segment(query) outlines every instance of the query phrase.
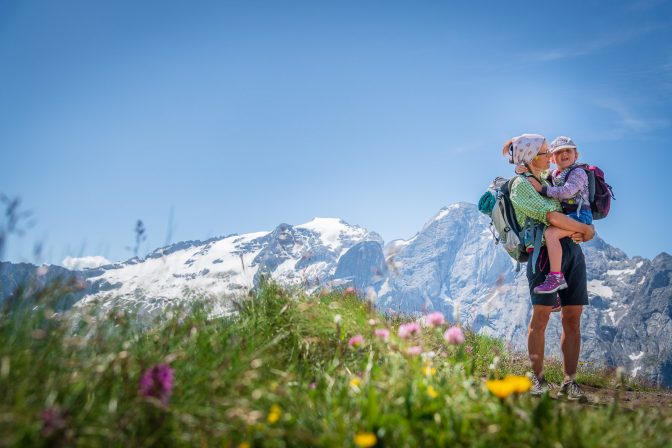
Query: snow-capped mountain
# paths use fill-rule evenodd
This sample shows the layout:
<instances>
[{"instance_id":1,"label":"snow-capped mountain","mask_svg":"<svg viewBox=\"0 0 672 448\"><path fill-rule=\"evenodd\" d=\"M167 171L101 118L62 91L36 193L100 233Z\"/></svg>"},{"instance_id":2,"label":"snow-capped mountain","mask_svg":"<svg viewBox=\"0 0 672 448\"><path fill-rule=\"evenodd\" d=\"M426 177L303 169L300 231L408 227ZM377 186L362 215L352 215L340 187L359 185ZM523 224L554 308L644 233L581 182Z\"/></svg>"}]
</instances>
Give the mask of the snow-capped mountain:
<instances>
[{"instance_id":1,"label":"snow-capped mountain","mask_svg":"<svg viewBox=\"0 0 672 448\"><path fill-rule=\"evenodd\" d=\"M525 351L531 307L524 270L516 272L516 265L502 249L495 246L489 227L489 218L479 213L475 205L459 203L443 208L411 239L393 241L385 245L378 234L336 219L318 218L301 225L281 224L272 231L214 238L205 242L189 241L158 249L145 258L81 271L78 276L87 278L89 286L80 304L134 304L150 312L160 310L165 304L208 298L216 300L224 311L230 308L232 298L238 297L257 284L264 274L285 285L313 290L317 288L353 285L364 295L389 311L412 312L442 311L452 320L456 320L478 332L502 338L516 350ZM636 257L631 258L597 237L583 246L588 268L590 306L586 307L582 321L582 361L625 367L634 376L646 378L660 385L672 386L672 256L663 253L653 260ZM559 356L560 315L553 315L547 331L547 354Z\"/></svg>"},{"instance_id":2,"label":"snow-capped mountain","mask_svg":"<svg viewBox=\"0 0 672 448\"><path fill-rule=\"evenodd\" d=\"M323 284L332 278L337 269L339 260L351 258L346 252L359 244L369 242L381 247L382 237L359 226L352 226L338 219L328 218L316 218L307 223L295 226L281 224L270 232L262 232L216 238L203 242L187 242L158 249L143 260L133 259L128 262L105 266L89 271L89 280L96 292L85 296L81 303L99 302L105 306L123 303L141 304L145 310L150 312L167 304L202 298L217 299L224 310L232 303L228 299L237 297L257 284L261 275L265 274L286 286L314 287Z\"/></svg>"}]
</instances>

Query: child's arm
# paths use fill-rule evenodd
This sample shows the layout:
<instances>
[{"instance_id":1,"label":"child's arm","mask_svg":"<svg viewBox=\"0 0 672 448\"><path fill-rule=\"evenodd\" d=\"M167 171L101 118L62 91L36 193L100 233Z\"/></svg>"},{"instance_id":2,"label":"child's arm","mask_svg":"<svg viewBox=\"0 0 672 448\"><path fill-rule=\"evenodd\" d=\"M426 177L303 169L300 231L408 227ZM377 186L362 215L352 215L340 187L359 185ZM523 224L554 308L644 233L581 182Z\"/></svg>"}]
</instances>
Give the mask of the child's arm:
<instances>
[{"instance_id":1,"label":"child's arm","mask_svg":"<svg viewBox=\"0 0 672 448\"><path fill-rule=\"evenodd\" d=\"M540 193L542 196L560 199L570 199L574 197L582 190L588 186L588 178L586 172L580 168L575 168L570 174L564 185L559 187L546 186L542 187Z\"/></svg>"}]
</instances>

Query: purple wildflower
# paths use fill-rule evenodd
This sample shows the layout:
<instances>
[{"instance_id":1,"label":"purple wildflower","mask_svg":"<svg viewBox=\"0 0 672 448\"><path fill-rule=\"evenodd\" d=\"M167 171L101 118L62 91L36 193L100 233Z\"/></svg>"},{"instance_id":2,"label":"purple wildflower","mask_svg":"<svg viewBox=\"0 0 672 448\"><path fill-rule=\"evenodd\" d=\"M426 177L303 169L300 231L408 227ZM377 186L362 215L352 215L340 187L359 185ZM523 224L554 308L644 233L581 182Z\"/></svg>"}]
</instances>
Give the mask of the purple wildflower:
<instances>
[{"instance_id":1,"label":"purple wildflower","mask_svg":"<svg viewBox=\"0 0 672 448\"><path fill-rule=\"evenodd\" d=\"M153 397L159 400L165 405L167 405L172 392L173 384L173 370L168 364L160 364L146 370L141 377L139 387L139 394L144 397Z\"/></svg>"},{"instance_id":2,"label":"purple wildflower","mask_svg":"<svg viewBox=\"0 0 672 448\"><path fill-rule=\"evenodd\" d=\"M44 436L48 437L55 433L59 432L66 428L67 424L66 418L62 411L56 407L51 407L44 409L41 415L42 423L42 427L41 431Z\"/></svg>"}]
</instances>

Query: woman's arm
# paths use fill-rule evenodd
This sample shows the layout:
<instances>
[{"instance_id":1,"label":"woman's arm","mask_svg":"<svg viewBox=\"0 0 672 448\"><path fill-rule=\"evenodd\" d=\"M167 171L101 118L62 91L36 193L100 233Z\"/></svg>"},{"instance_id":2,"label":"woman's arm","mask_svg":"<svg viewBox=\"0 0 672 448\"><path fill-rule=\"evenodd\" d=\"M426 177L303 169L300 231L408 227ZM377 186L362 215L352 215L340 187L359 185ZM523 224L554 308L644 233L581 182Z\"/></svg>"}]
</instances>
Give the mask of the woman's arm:
<instances>
[{"instance_id":1,"label":"woman's arm","mask_svg":"<svg viewBox=\"0 0 672 448\"><path fill-rule=\"evenodd\" d=\"M583 234L583 241L588 241L593 238L595 232L594 230L594 226L585 224L575 220L559 212L549 212L547 215L547 220L550 225L561 229L578 233Z\"/></svg>"},{"instance_id":2,"label":"woman's arm","mask_svg":"<svg viewBox=\"0 0 672 448\"><path fill-rule=\"evenodd\" d=\"M542 187L540 192L542 196L555 198L558 199L570 199L574 197L588 185L588 178L586 172L581 168L575 168L570 174L563 186L556 187L548 186Z\"/></svg>"}]
</instances>

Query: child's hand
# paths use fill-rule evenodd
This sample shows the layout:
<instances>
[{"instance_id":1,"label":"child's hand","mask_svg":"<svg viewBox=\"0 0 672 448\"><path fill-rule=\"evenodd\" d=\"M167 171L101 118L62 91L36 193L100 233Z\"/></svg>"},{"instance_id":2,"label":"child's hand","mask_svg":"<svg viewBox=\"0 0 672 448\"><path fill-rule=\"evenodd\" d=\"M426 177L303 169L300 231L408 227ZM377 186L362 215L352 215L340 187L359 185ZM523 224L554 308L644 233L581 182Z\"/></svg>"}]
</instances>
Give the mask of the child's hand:
<instances>
[{"instance_id":1,"label":"child's hand","mask_svg":"<svg viewBox=\"0 0 672 448\"><path fill-rule=\"evenodd\" d=\"M541 185L536 179L532 177L528 177L528 180L538 193L541 193L542 186Z\"/></svg>"},{"instance_id":2,"label":"child's hand","mask_svg":"<svg viewBox=\"0 0 672 448\"><path fill-rule=\"evenodd\" d=\"M516 174L523 174L528 172L528 170L526 166L522 165L516 165L515 170Z\"/></svg>"}]
</instances>

